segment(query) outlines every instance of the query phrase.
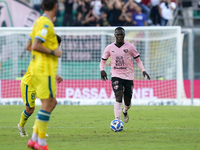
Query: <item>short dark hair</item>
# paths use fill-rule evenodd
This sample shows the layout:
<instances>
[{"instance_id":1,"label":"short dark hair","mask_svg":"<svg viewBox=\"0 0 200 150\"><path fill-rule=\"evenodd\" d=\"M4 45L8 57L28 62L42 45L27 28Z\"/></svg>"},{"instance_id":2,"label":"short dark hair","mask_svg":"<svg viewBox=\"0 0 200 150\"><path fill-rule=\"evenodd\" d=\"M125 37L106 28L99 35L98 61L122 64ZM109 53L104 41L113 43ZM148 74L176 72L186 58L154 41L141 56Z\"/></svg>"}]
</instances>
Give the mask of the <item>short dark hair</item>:
<instances>
[{"instance_id":1,"label":"short dark hair","mask_svg":"<svg viewBox=\"0 0 200 150\"><path fill-rule=\"evenodd\" d=\"M81 15L81 12L77 11L75 15L77 19L79 12Z\"/></svg>"},{"instance_id":2,"label":"short dark hair","mask_svg":"<svg viewBox=\"0 0 200 150\"><path fill-rule=\"evenodd\" d=\"M62 40L60 36L58 35L56 35L57 37L58 44L60 44Z\"/></svg>"},{"instance_id":3,"label":"short dark hair","mask_svg":"<svg viewBox=\"0 0 200 150\"><path fill-rule=\"evenodd\" d=\"M124 28L120 27L118 27L114 30L116 31L117 30L123 30L125 32Z\"/></svg>"},{"instance_id":4,"label":"short dark hair","mask_svg":"<svg viewBox=\"0 0 200 150\"><path fill-rule=\"evenodd\" d=\"M45 10L48 11L52 10L54 7L56 3L57 5L58 1L59 0L43 0L42 3L42 10L45 11Z\"/></svg>"}]
</instances>

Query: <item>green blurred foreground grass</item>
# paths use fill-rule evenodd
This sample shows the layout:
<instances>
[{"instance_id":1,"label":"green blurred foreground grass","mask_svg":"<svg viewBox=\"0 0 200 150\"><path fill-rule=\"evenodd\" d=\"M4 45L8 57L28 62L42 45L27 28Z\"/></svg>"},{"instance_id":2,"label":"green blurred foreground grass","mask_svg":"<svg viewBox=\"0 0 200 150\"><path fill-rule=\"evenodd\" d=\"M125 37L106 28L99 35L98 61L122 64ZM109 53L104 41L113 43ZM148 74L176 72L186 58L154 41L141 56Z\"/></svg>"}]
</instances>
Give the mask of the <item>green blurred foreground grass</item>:
<instances>
[{"instance_id":1,"label":"green blurred foreground grass","mask_svg":"<svg viewBox=\"0 0 200 150\"><path fill-rule=\"evenodd\" d=\"M57 106L51 116L48 131L49 137L47 140L50 150L194 150L200 150L200 114L199 107L171 106L132 106L129 112L130 119L122 132L116 133L110 130L110 123L114 118L113 106ZM26 130L30 136L22 139L18 132L17 126L21 113L25 107L23 106L0 106L0 150L26 150L26 144L30 137L32 132L32 128L36 114L40 106L37 106L34 114L29 119L26 125Z\"/></svg>"}]
</instances>

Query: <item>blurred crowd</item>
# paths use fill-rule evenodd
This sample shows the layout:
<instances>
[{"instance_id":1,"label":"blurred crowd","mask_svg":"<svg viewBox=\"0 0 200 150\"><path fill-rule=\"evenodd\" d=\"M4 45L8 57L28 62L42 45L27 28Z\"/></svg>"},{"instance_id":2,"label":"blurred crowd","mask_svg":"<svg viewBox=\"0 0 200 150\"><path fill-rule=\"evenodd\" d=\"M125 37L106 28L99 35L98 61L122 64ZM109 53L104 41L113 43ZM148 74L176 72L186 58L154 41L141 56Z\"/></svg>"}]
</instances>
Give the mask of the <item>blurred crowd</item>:
<instances>
[{"instance_id":1,"label":"blurred crowd","mask_svg":"<svg viewBox=\"0 0 200 150\"><path fill-rule=\"evenodd\" d=\"M173 21L173 15L174 11L181 3L176 0L60 0L58 6L62 4L64 7L64 13L62 19L62 26L166 26L168 22ZM41 4L42 0L29 0L33 8L41 12ZM58 9L57 18L59 18L61 14L60 9ZM184 5L189 8L190 3Z\"/></svg>"}]
</instances>

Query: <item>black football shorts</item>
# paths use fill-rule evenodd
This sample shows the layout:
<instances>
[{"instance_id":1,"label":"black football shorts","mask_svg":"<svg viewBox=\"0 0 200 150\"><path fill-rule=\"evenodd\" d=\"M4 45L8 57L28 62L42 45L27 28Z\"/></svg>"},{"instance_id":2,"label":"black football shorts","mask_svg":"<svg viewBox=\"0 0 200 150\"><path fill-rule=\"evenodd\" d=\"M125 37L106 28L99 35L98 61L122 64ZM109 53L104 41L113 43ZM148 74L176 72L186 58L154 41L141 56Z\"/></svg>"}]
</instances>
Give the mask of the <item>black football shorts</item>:
<instances>
[{"instance_id":1,"label":"black football shorts","mask_svg":"<svg viewBox=\"0 0 200 150\"><path fill-rule=\"evenodd\" d=\"M132 98L133 88L133 80L127 80L116 77L112 77L111 79L112 83L112 87L114 92L115 93L122 90L125 96L130 97L128 98Z\"/></svg>"}]
</instances>

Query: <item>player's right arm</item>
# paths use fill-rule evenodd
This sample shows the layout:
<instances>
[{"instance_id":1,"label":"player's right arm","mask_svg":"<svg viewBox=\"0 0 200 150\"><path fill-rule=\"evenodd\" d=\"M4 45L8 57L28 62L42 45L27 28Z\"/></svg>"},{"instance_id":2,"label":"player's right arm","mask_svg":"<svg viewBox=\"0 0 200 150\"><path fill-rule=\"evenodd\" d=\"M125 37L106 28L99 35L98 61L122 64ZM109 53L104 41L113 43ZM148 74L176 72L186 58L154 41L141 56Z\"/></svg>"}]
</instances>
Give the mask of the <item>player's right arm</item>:
<instances>
[{"instance_id":1,"label":"player's right arm","mask_svg":"<svg viewBox=\"0 0 200 150\"><path fill-rule=\"evenodd\" d=\"M101 60L100 64L101 78L104 82L105 81L107 80L107 75L104 69L105 65L105 64L107 60L110 56L110 46L108 45L104 51L104 53Z\"/></svg>"},{"instance_id":2,"label":"player's right arm","mask_svg":"<svg viewBox=\"0 0 200 150\"><path fill-rule=\"evenodd\" d=\"M61 76L57 75L56 76L56 81L59 85L63 80L63 78Z\"/></svg>"},{"instance_id":3,"label":"player's right arm","mask_svg":"<svg viewBox=\"0 0 200 150\"><path fill-rule=\"evenodd\" d=\"M36 37L32 45L32 49L36 51L38 51L44 53L55 55L55 56L60 57L62 56L62 52L59 48L59 47L54 51L47 48L42 45L42 43L43 41L37 38Z\"/></svg>"},{"instance_id":4,"label":"player's right arm","mask_svg":"<svg viewBox=\"0 0 200 150\"><path fill-rule=\"evenodd\" d=\"M144 78L146 76L148 80L150 80L150 76L148 74L145 70L142 62L138 56L136 59L135 57L135 60L137 64L142 71Z\"/></svg>"}]
</instances>

